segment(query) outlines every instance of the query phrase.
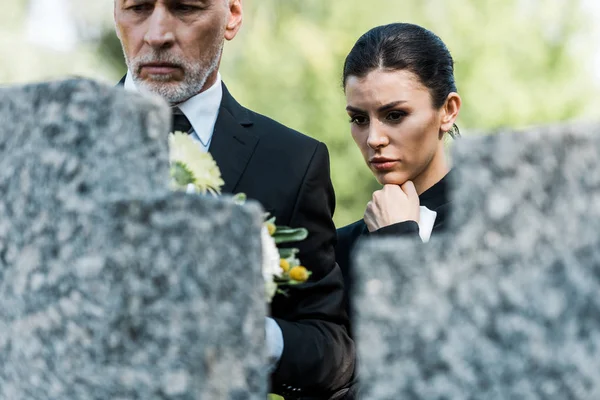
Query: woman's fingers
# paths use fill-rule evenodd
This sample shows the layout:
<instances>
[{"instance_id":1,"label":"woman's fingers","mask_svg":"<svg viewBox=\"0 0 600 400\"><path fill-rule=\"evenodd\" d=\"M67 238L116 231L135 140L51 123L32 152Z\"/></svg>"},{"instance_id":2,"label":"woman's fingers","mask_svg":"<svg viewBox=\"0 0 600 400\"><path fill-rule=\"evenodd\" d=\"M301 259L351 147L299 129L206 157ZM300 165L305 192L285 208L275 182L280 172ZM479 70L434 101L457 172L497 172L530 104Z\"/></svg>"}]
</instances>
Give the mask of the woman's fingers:
<instances>
[{"instance_id":1,"label":"woman's fingers","mask_svg":"<svg viewBox=\"0 0 600 400\"><path fill-rule=\"evenodd\" d=\"M371 232L386 226L410 220L419 222L419 198L413 183L409 181L401 186L395 185L386 185L380 190L373 193L372 200L368 203L365 211L364 220L368 228Z\"/></svg>"}]
</instances>

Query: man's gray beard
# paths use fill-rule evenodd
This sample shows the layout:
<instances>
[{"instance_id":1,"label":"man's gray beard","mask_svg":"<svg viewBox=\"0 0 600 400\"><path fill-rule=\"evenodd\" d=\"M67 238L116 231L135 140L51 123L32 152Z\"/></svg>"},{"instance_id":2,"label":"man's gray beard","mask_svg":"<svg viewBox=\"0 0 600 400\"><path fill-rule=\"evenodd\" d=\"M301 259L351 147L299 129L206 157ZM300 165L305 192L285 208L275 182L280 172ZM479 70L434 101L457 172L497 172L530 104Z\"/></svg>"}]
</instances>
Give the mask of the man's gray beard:
<instances>
[{"instance_id":1,"label":"man's gray beard","mask_svg":"<svg viewBox=\"0 0 600 400\"><path fill-rule=\"evenodd\" d=\"M127 66L132 75L132 78L137 88L156 94L162 97L169 103L173 105L181 103L201 92L209 76L218 69L220 56L223 48L223 43L215 53L207 68L205 68L199 63L192 63L187 60L172 56L167 53L156 52L130 60L125 56ZM184 80L176 83L168 82L168 77L164 79L164 83L160 81L161 76L154 76L151 81L143 80L139 77L139 66L150 62L162 62L175 64L184 70Z\"/></svg>"}]
</instances>

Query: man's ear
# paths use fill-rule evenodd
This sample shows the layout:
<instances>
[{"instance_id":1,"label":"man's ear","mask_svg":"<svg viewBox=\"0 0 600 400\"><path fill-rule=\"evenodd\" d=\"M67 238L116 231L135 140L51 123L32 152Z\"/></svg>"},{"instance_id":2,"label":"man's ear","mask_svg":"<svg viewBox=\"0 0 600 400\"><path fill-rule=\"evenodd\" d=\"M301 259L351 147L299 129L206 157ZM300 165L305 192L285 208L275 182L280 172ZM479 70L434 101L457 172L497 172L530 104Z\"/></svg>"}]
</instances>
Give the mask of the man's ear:
<instances>
[{"instance_id":1,"label":"man's ear","mask_svg":"<svg viewBox=\"0 0 600 400\"><path fill-rule=\"evenodd\" d=\"M462 102L460 96L455 92L451 92L448 96L445 103L442 108L441 121L440 130L443 132L447 132L451 130L458 116Z\"/></svg>"},{"instance_id":2,"label":"man's ear","mask_svg":"<svg viewBox=\"0 0 600 400\"><path fill-rule=\"evenodd\" d=\"M242 0L228 0L229 15L224 36L226 40L231 40L235 37L241 26L243 18L243 13Z\"/></svg>"}]
</instances>

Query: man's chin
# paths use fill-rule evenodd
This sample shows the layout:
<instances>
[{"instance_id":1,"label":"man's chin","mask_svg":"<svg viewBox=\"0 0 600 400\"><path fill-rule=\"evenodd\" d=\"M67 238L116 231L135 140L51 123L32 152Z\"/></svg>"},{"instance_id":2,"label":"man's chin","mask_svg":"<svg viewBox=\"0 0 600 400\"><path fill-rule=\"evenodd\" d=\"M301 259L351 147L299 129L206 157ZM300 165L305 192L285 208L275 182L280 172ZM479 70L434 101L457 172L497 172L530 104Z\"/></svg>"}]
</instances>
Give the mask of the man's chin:
<instances>
[{"instance_id":1,"label":"man's chin","mask_svg":"<svg viewBox=\"0 0 600 400\"><path fill-rule=\"evenodd\" d=\"M150 81L147 80L137 83L140 90L160 96L170 104L178 104L192 97L195 93L180 82L172 81L167 81L163 82L159 81Z\"/></svg>"},{"instance_id":2,"label":"man's chin","mask_svg":"<svg viewBox=\"0 0 600 400\"><path fill-rule=\"evenodd\" d=\"M162 76L154 78L147 78L138 80L136 83L141 89L159 94L164 92L179 91L181 90L181 82L166 78L167 77Z\"/></svg>"},{"instance_id":3,"label":"man's chin","mask_svg":"<svg viewBox=\"0 0 600 400\"><path fill-rule=\"evenodd\" d=\"M137 81L145 85L149 86L155 84L165 85L166 84L180 84L181 80L177 78L174 74L145 74L144 76L140 76Z\"/></svg>"}]
</instances>

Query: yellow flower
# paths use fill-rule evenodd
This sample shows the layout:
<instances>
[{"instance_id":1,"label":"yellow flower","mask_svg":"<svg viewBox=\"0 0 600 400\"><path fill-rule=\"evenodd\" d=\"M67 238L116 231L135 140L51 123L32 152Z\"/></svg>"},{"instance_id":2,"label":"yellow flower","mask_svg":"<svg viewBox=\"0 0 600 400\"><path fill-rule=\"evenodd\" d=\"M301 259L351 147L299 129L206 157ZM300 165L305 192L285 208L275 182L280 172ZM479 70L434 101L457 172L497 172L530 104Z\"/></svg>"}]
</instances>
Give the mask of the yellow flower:
<instances>
[{"instance_id":1,"label":"yellow flower","mask_svg":"<svg viewBox=\"0 0 600 400\"><path fill-rule=\"evenodd\" d=\"M282 269L284 273L289 271L290 270L290 266L289 262L285 259L280 259L280 266Z\"/></svg>"},{"instance_id":2,"label":"yellow flower","mask_svg":"<svg viewBox=\"0 0 600 400\"><path fill-rule=\"evenodd\" d=\"M195 141L188 134L177 131L169 135L169 156L172 167L171 173L176 185L185 190L188 183L192 183L197 192L204 194L207 192L214 194L219 194L222 186L224 185L219 168L213 158L209 153L203 151Z\"/></svg>"},{"instance_id":3,"label":"yellow flower","mask_svg":"<svg viewBox=\"0 0 600 400\"><path fill-rule=\"evenodd\" d=\"M308 279L309 275L307 270L305 267L301 266L298 266L294 267L290 270L289 275L291 279L300 282L304 282Z\"/></svg>"},{"instance_id":4,"label":"yellow flower","mask_svg":"<svg viewBox=\"0 0 600 400\"><path fill-rule=\"evenodd\" d=\"M273 223L269 222L267 223L266 224L267 228L269 233L269 235L273 236L277 229L275 225Z\"/></svg>"}]
</instances>

